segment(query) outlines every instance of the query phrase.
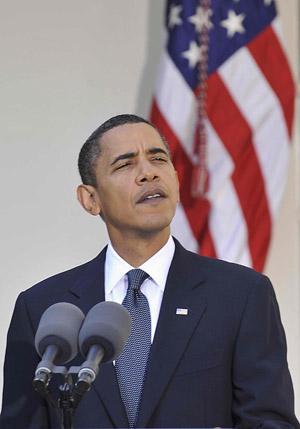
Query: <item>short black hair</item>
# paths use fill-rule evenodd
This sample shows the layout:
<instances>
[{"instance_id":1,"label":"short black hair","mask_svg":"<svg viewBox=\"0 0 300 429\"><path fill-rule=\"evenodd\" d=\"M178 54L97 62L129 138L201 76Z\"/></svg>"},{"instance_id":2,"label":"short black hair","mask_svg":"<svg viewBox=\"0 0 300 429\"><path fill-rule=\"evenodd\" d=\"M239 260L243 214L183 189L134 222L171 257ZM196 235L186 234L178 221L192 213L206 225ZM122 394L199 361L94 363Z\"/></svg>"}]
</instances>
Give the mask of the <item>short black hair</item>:
<instances>
[{"instance_id":1,"label":"short black hair","mask_svg":"<svg viewBox=\"0 0 300 429\"><path fill-rule=\"evenodd\" d=\"M78 161L78 167L81 178L83 184L95 186L96 188L97 184L95 170L96 163L101 153L101 149L100 140L103 135L110 130L118 126L127 124L146 123L155 129L161 137L163 142L166 147L169 154L170 154L169 147L164 137L154 124L143 118L133 114L122 114L112 117L103 123L91 134L85 142L80 151Z\"/></svg>"}]
</instances>

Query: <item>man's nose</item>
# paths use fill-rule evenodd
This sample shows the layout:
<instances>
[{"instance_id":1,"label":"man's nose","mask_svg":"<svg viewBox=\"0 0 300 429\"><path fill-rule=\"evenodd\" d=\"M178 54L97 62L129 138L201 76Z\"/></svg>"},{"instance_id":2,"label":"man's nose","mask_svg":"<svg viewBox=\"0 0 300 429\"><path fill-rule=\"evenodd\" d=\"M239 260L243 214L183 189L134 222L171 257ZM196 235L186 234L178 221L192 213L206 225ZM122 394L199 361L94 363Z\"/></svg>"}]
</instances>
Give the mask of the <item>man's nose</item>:
<instances>
[{"instance_id":1,"label":"man's nose","mask_svg":"<svg viewBox=\"0 0 300 429\"><path fill-rule=\"evenodd\" d=\"M144 161L140 163L138 175L137 174L136 180L138 184L142 184L146 182L150 182L159 178L156 168L150 162L145 160L146 161Z\"/></svg>"}]
</instances>

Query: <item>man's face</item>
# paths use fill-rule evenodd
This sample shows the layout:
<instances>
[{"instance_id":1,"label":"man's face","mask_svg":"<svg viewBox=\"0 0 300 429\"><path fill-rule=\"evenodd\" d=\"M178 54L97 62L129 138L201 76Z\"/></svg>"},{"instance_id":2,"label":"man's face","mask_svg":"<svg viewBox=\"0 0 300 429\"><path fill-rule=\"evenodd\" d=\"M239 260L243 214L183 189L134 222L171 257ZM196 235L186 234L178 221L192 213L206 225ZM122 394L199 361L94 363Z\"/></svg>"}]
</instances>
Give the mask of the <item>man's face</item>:
<instances>
[{"instance_id":1,"label":"man's face","mask_svg":"<svg viewBox=\"0 0 300 429\"><path fill-rule=\"evenodd\" d=\"M96 172L97 185L96 192L101 215L105 221L109 234L119 233L125 237L127 233L147 234L162 231L169 232L169 225L174 215L179 196L177 174L170 159L165 146L158 132L152 127L144 123L128 124L116 127L105 133L101 139L101 154L96 165Z\"/></svg>"}]
</instances>

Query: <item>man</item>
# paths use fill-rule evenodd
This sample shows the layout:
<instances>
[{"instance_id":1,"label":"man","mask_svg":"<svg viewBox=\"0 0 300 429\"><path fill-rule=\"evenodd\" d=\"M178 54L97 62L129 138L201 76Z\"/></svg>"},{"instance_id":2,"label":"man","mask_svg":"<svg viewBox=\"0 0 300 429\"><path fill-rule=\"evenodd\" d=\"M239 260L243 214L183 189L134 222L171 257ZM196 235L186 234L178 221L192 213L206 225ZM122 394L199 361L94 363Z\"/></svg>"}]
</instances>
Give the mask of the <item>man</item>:
<instances>
[{"instance_id":1,"label":"man","mask_svg":"<svg viewBox=\"0 0 300 429\"><path fill-rule=\"evenodd\" d=\"M85 210L93 215L100 215L106 224L110 240L109 245L92 261L46 280L23 293L18 298L8 335L1 428L58 428L57 415L33 391L31 383L35 368L39 361L33 345L34 337L41 315L46 308L55 302L68 301L80 307L85 313L99 301L111 300L128 305L132 269L143 277L143 283L134 289L134 297L143 301L143 310L133 314L133 325L144 331L140 338L135 327L129 341L130 347L117 362L102 365L92 390L86 394L75 414L75 428L128 427L185 427L300 428L293 410L293 391L286 360L286 343L274 292L268 278L245 267L203 257L187 251L170 236L170 225L179 197L177 176L170 159L167 144L153 125L135 115L120 115L105 122L91 136L82 148L79 158L79 167L83 183L78 188L78 199ZM140 349L140 355L137 360L134 351L147 336L152 344L148 355L146 341ZM146 372L139 364L146 357ZM149 322L139 322L149 312ZM72 364L81 364L78 357Z\"/></svg>"}]
</instances>

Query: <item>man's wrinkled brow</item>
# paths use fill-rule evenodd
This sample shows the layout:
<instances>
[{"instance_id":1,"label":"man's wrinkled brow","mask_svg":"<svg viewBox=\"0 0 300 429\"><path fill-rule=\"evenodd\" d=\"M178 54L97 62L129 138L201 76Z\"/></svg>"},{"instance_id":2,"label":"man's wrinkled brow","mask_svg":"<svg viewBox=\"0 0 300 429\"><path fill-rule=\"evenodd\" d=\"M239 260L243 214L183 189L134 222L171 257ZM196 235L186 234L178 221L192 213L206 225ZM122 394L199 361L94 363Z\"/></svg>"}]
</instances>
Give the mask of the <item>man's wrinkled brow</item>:
<instances>
[{"instance_id":1,"label":"man's wrinkled brow","mask_svg":"<svg viewBox=\"0 0 300 429\"><path fill-rule=\"evenodd\" d=\"M122 160L135 158L138 154L138 152L126 152L126 153L118 155L112 162L111 165L112 166L118 162L118 161ZM154 147L147 150L148 155L149 154L154 154L161 153L169 157L169 156L166 150L163 149L158 147Z\"/></svg>"}]
</instances>

